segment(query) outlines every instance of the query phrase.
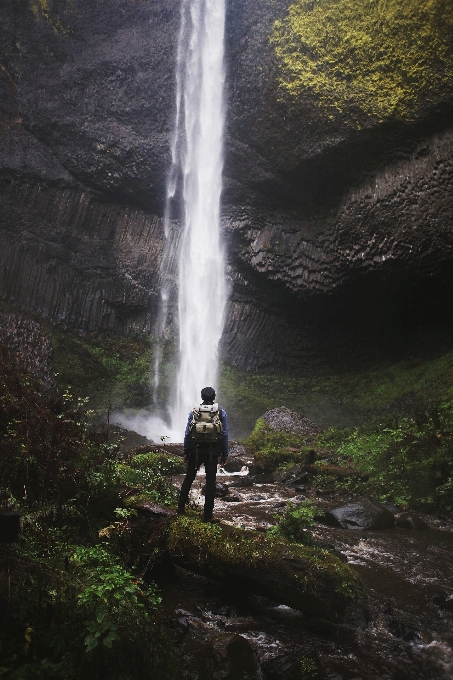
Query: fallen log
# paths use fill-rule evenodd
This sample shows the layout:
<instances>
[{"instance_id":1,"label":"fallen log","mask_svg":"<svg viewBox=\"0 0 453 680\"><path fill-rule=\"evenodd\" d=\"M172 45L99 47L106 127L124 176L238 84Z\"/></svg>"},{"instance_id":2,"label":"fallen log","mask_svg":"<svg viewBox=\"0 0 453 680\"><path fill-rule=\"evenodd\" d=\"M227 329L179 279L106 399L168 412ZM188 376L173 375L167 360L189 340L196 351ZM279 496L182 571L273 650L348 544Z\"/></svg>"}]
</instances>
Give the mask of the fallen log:
<instances>
[{"instance_id":1,"label":"fallen log","mask_svg":"<svg viewBox=\"0 0 453 680\"><path fill-rule=\"evenodd\" d=\"M259 594L272 598L280 603L302 611L306 615L319 617L332 621L339 621L359 590L358 576L351 568L326 549L290 543L279 537L266 535L261 532L240 529L226 525L205 523L192 516L175 516L169 511L157 512L156 505L146 511L142 506L140 514L142 518L140 532L143 536L145 513L149 539L147 552L156 554L157 546L161 557L189 570L242 591Z\"/></svg>"}]
</instances>

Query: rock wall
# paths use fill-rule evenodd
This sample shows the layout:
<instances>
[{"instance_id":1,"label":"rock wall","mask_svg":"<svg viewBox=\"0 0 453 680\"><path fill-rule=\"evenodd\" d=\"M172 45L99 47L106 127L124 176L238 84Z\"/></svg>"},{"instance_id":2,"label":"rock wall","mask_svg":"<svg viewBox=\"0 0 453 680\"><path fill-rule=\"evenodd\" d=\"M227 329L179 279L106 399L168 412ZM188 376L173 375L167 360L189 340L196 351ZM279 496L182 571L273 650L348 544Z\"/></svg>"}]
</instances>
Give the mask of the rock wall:
<instances>
[{"instance_id":1,"label":"rock wall","mask_svg":"<svg viewBox=\"0 0 453 680\"><path fill-rule=\"evenodd\" d=\"M357 121L347 114L331 120L305 92L295 101L281 95L274 49L269 40L274 21L285 14L291 0L229 0L227 7L227 121L222 218L228 249L231 294L222 350L234 364L248 369L259 367L319 366L327 361L343 363L345 356L377 358L426 321L452 323L451 313L438 305L439 295L452 292L453 144L452 93L447 89L441 99L429 102L412 121ZM0 7L0 230L2 235L0 297L14 307L87 329L152 332L157 311L163 243L163 211L174 98L174 61L179 22L179 1L90 0L5 0ZM174 276L179 229L176 221L171 232L175 257L168 265Z\"/></svg>"}]
</instances>

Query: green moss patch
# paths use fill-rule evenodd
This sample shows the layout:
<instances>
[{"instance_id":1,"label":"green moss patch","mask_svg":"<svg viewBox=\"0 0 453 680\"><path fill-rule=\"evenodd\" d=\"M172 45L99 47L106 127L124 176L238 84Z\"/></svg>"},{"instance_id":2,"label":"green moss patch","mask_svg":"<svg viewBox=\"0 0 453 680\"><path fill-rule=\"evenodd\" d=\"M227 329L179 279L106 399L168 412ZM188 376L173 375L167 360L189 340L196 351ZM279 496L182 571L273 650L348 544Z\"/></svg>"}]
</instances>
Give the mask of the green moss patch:
<instances>
[{"instance_id":1,"label":"green moss patch","mask_svg":"<svg viewBox=\"0 0 453 680\"><path fill-rule=\"evenodd\" d=\"M276 407L285 406L304 414L322 427L333 427L356 426L376 416L390 413L397 415L410 415L420 400L453 399L453 350L439 355L395 362L383 362L365 369L350 371L334 371L320 375L308 375L296 372L292 375L258 373L252 374L230 367L222 367L219 392L222 396L222 404L228 411L230 427L233 431L239 430L238 436L248 435L253 429L257 419L268 410ZM292 445L287 442L282 447Z\"/></svg>"},{"instance_id":2,"label":"green moss patch","mask_svg":"<svg viewBox=\"0 0 453 680\"><path fill-rule=\"evenodd\" d=\"M279 536L264 535L258 532L246 531L228 526L212 525L184 515L172 521L167 530L166 548L174 559L197 568L202 573L224 579L233 579L237 587L246 586L257 587L288 604L308 613L330 618L343 609L353 599L358 588L358 577L349 567L326 550L287 542Z\"/></svg>"},{"instance_id":3,"label":"green moss patch","mask_svg":"<svg viewBox=\"0 0 453 680\"><path fill-rule=\"evenodd\" d=\"M302 464L308 464L313 462L316 456L316 452L312 446L307 446L307 435L294 434L282 431L276 431L269 427L263 419L258 419L254 429L248 438L244 441L247 451L254 455L254 463L257 469L264 472L272 472L283 464L293 463Z\"/></svg>"},{"instance_id":4,"label":"green moss patch","mask_svg":"<svg viewBox=\"0 0 453 680\"><path fill-rule=\"evenodd\" d=\"M322 436L322 444L330 446L343 461L347 461L367 476L366 480L358 478L345 478L337 481L337 487L352 491L370 491L382 500L392 500L403 506L430 510L441 509L449 513L453 512L453 402L448 400L420 405L413 416L372 423L352 430L331 431Z\"/></svg>"},{"instance_id":5,"label":"green moss patch","mask_svg":"<svg viewBox=\"0 0 453 680\"><path fill-rule=\"evenodd\" d=\"M357 0L297 0L289 8L286 17L275 22L271 38L280 67L280 85L283 90L296 97L303 92L312 93L317 104L329 112L359 112L380 121L392 117L408 120L416 117L420 108L427 100L438 101L453 84L453 4L452 0Z\"/></svg>"},{"instance_id":6,"label":"green moss patch","mask_svg":"<svg viewBox=\"0 0 453 680\"><path fill-rule=\"evenodd\" d=\"M55 364L58 382L63 386L70 385L75 395L90 396L90 405L94 408L107 409L109 402L114 409L124 407L139 408L147 406L151 400L150 379L151 364L153 355L153 343L149 336L144 334L131 337L125 337L112 334L93 333L82 335L71 329L66 329L58 326L51 329L50 333L55 355Z\"/></svg>"}]
</instances>

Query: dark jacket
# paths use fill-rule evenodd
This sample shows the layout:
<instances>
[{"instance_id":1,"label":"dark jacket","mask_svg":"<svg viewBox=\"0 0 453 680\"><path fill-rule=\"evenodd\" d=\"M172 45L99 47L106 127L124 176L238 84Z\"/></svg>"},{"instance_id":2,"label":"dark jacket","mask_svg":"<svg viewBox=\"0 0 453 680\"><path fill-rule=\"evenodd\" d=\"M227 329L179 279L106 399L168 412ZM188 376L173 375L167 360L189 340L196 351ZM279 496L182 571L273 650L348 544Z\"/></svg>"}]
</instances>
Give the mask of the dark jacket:
<instances>
[{"instance_id":1,"label":"dark jacket","mask_svg":"<svg viewBox=\"0 0 453 680\"><path fill-rule=\"evenodd\" d=\"M221 461L225 462L228 456L228 431L227 414L224 410L219 408L219 415L222 425L222 432L219 444L219 453L221 457ZM185 431L184 440L184 454L186 455L195 450L195 443L193 439L190 435L190 428L193 417L193 413L192 410L189 414Z\"/></svg>"}]
</instances>

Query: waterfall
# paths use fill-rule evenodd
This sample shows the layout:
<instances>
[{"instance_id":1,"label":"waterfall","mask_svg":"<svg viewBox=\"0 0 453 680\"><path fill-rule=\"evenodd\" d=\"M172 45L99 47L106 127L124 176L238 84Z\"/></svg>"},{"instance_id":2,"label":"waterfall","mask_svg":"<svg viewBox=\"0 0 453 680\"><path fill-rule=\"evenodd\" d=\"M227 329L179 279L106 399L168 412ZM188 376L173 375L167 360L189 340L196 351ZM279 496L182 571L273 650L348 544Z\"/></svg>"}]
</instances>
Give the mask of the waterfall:
<instances>
[{"instance_id":1,"label":"waterfall","mask_svg":"<svg viewBox=\"0 0 453 680\"><path fill-rule=\"evenodd\" d=\"M218 367L218 347L222 332L227 293L225 279L224 253L220 237L220 198L222 186L222 150L224 117L223 102L224 68L223 64L225 8L225 0L182 0L176 71L176 116L171 148L172 163L167 182L167 205L165 217L166 244L164 250L161 301L158 333L162 334L165 325L172 282L166 272L171 256L170 249L176 240L168 237L172 230L172 219L179 204L183 235L180 240L178 274L180 360L177 381L170 407L172 437L181 440L189 411L199 401L201 388L208 385L216 387ZM157 390L161 351L159 347L155 367L155 387Z\"/></svg>"}]
</instances>

